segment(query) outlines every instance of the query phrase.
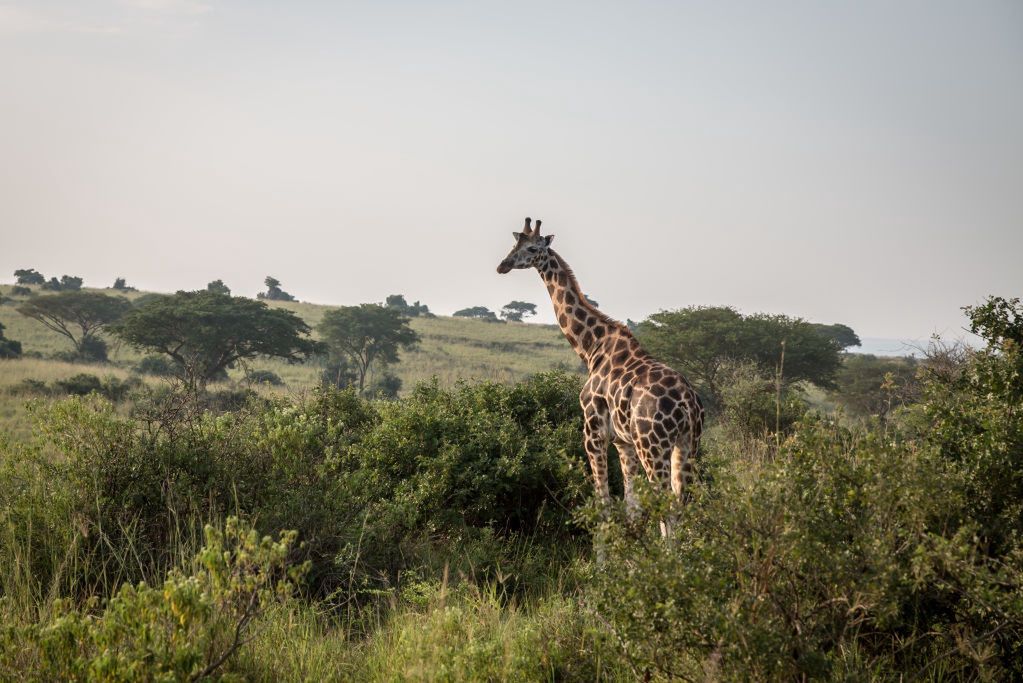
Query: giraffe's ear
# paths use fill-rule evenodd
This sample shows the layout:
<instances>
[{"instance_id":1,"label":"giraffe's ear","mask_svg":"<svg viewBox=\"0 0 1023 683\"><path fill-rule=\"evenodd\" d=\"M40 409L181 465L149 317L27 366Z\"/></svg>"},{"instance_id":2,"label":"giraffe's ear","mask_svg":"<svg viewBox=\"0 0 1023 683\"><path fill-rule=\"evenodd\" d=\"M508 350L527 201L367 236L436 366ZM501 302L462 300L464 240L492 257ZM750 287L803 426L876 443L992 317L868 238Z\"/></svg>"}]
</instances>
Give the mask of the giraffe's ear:
<instances>
[{"instance_id":1,"label":"giraffe's ear","mask_svg":"<svg viewBox=\"0 0 1023 683\"><path fill-rule=\"evenodd\" d=\"M546 235L542 238L545 240L545 244L548 246L550 245L554 237L554 235Z\"/></svg>"},{"instance_id":2,"label":"giraffe's ear","mask_svg":"<svg viewBox=\"0 0 1023 683\"><path fill-rule=\"evenodd\" d=\"M514 231L512 233L514 238L516 241L520 241L523 237L523 233Z\"/></svg>"}]
</instances>

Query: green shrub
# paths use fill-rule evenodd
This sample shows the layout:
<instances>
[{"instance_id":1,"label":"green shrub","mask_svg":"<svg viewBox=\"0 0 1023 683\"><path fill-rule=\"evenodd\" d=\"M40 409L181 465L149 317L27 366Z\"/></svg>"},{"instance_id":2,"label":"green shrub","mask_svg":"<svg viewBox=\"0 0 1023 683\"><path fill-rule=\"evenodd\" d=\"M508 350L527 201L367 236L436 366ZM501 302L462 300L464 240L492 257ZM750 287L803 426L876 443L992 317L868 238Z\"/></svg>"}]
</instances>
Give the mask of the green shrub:
<instances>
[{"instance_id":1,"label":"green shrub","mask_svg":"<svg viewBox=\"0 0 1023 683\"><path fill-rule=\"evenodd\" d=\"M777 432L787 433L806 412L807 407L798 386L782 384L779 388L774 378L767 377L753 361L727 362L719 372L718 387L720 398L720 421L734 437L745 438L760 437Z\"/></svg>"},{"instance_id":2,"label":"green shrub","mask_svg":"<svg viewBox=\"0 0 1023 683\"><path fill-rule=\"evenodd\" d=\"M17 672L22 679L131 681L142 680L193 680L221 677L222 671L247 640L246 631L265 605L291 594L306 567L289 565L288 559L295 542L295 532L282 533L278 542L267 536L260 538L252 526L230 517L223 531L207 525L204 546L195 558L196 570L189 575L173 569L161 586L124 584L94 616L95 599L80 608L65 600L57 600L38 622L26 624L9 623L0 628L0 670Z\"/></svg>"}]
</instances>

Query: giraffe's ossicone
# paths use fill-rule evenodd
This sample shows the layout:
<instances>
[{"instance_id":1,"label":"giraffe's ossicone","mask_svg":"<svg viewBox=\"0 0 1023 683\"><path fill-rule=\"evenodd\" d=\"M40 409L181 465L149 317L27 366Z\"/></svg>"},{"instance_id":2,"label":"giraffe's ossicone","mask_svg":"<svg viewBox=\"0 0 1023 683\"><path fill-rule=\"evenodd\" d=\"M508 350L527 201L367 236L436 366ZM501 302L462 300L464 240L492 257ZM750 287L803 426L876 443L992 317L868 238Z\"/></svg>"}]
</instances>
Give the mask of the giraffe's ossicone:
<instances>
[{"instance_id":1,"label":"giraffe's ossicone","mask_svg":"<svg viewBox=\"0 0 1023 683\"><path fill-rule=\"evenodd\" d=\"M530 218L526 218L523 231L512 233L517 243L496 270L503 275L513 269L536 268L548 289L559 325L569 342L588 368L588 378L580 395L584 421L584 445L591 467L597 495L603 502L609 499L607 457L607 445L613 442L620 456L627 504L634 505L633 482L641 467L650 482L682 497L693 480L693 461L697 453L703 425L704 410L694 389L680 373L651 357L641 346L627 326L604 315L586 298L569 266L550 246L553 236L540 234L541 220L532 228Z\"/></svg>"}]
</instances>

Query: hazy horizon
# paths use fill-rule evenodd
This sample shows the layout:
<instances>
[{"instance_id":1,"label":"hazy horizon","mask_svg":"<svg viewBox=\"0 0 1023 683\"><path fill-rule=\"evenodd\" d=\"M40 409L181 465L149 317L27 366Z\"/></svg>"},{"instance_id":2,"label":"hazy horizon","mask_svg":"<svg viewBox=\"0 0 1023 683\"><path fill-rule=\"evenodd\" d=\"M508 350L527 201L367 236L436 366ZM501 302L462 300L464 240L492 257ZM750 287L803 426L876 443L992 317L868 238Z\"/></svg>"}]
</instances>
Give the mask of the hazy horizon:
<instances>
[{"instance_id":1,"label":"hazy horizon","mask_svg":"<svg viewBox=\"0 0 1023 683\"><path fill-rule=\"evenodd\" d=\"M87 286L109 287L116 275L147 291L194 289L220 278L237 293L253 297L269 274L302 301L351 305L401 293L443 315L474 304L497 310L512 299L537 302L541 323L554 320L536 273L495 274L526 214L540 219L587 292L614 318L639 320L661 309L718 304L851 325L862 337L925 339L934 332L958 337L965 322L959 309L988 295L1019 296L1023 285L1023 4L1005 2L835 3L578 4L380 3L276 3L187 0L83 0L0 3L0 281L12 282L14 268L83 276Z\"/></svg>"}]
</instances>

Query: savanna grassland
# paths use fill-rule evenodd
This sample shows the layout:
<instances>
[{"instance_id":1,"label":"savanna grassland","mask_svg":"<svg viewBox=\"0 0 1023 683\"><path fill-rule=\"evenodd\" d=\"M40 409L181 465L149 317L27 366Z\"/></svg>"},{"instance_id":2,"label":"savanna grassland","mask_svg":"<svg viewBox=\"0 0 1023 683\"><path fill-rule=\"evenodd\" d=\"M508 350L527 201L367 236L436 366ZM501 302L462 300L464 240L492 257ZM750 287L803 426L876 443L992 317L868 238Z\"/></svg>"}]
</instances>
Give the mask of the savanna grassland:
<instances>
[{"instance_id":1,"label":"savanna grassland","mask_svg":"<svg viewBox=\"0 0 1023 683\"><path fill-rule=\"evenodd\" d=\"M56 359L70 344L4 305L0 309L6 337L22 342L24 355L0 365L0 680L509 681L1019 680L1023 672L1023 304L994 297L966 311L984 349L937 343L920 359L879 359L842 352L856 341L851 329L774 315L742 315L733 309L696 307L658 314L636 328L641 340L695 381L710 410L695 486L686 505L641 483L637 510L594 503L581 437L579 362L555 328L442 318L412 318L421 343L389 368L403 381L399 395L385 399L320 384L322 364L257 360L229 371L227 380L185 389L177 380L134 373L144 354L109 340L109 362L91 365ZM277 301L315 328L331 307ZM283 386L246 385L245 371L270 370L284 380ZM677 518L672 538L661 538L658 521ZM612 490L621 497L621 474L612 468ZM775 361L780 341L786 341L786 364Z\"/></svg>"},{"instance_id":2,"label":"savanna grassland","mask_svg":"<svg viewBox=\"0 0 1023 683\"><path fill-rule=\"evenodd\" d=\"M482 379L508 383L521 380L536 372L558 369L581 373L582 365L555 326L515 323L491 323L478 320L448 317L416 317L409 322L422 341L415 349L401 352L401 361L392 368L407 389L434 378L449 387L461 379ZM10 390L28 379L52 383L84 372L124 380L145 354L115 339L110 340L109 362L98 364L65 361L53 357L72 348L68 339L16 311L16 307L25 297L10 297L11 285L0 285L0 324L5 325L5 336L22 342L27 355L16 362L0 366L0 427L20 437L26 437L31 429L25 413L25 398ZM258 391L295 395L308 391L319 383L324 364L313 362L294 364L276 359L261 358L229 370L229 378L237 384L247 371L266 370L277 374L285 384L279 387L255 386ZM330 306L296 302L270 301L268 305L293 311L315 329ZM147 293L134 291L96 290L134 301ZM156 385L166 381L142 376L143 381Z\"/></svg>"}]
</instances>

